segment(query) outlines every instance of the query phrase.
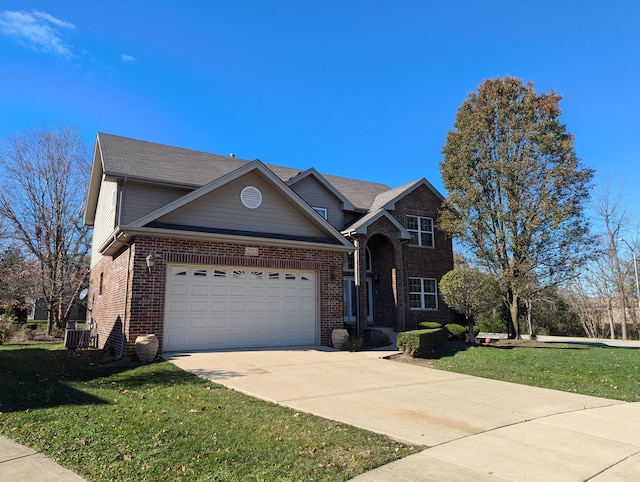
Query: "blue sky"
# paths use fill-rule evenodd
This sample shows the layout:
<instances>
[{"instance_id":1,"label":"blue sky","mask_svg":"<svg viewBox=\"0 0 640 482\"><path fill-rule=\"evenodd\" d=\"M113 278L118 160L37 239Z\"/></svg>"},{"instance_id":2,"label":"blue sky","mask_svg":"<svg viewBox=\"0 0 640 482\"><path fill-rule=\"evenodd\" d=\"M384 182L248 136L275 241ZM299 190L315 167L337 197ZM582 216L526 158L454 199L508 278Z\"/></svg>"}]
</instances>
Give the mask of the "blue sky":
<instances>
[{"instance_id":1,"label":"blue sky","mask_svg":"<svg viewBox=\"0 0 640 482\"><path fill-rule=\"evenodd\" d=\"M424 176L444 193L439 173L440 153L459 106L484 79L510 75L534 82L537 92L555 91L562 96L562 120L575 138L576 152L586 165L597 169L596 192L610 182L612 191L623 189L625 206L634 221L627 236L635 239L640 218L640 146L640 99L640 4L637 0L512 2L508 1L351 0L297 1L272 0L166 1L0 1L0 139L36 126L73 123L81 128L88 145L99 131L189 148L304 169L314 167L321 172L383 183L395 187Z\"/></svg>"}]
</instances>

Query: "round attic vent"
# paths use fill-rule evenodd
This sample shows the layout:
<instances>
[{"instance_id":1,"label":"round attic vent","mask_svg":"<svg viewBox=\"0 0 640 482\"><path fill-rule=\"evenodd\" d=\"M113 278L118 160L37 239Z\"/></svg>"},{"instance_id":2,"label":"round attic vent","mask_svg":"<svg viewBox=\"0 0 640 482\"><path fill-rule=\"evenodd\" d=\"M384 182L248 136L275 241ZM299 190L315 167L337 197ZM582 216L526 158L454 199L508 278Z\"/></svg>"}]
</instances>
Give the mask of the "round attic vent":
<instances>
[{"instance_id":1,"label":"round attic vent","mask_svg":"<svg viewBox=\"0 0 640 482\"><path fill-rule=\"evenodd\" d=\"M259 189L253 186L247 186L242 189L240 196L242 204L246 207L250 209L256 209L261 205L262 201L262 195Z\"/></svg>"}]
</instances>

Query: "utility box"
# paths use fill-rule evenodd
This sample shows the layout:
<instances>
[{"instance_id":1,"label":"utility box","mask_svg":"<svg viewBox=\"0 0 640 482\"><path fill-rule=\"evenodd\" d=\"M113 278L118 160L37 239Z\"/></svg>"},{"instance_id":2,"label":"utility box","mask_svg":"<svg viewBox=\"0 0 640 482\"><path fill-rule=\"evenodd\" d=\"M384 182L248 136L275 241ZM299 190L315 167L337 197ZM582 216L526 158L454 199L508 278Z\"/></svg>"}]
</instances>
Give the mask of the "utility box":
<instances>
[{"instance_id":1,"label":"utility box","mask_svg":"<svg viewBox=\"0 0 640 482\"><path fill-rule=\"evenodd\" d=\"M65 348L74 350L81 346L87 346L88 343L89 333L90 330L80 329L66 329L65 332L64 344Z\"/></svg>"}]
</instances>

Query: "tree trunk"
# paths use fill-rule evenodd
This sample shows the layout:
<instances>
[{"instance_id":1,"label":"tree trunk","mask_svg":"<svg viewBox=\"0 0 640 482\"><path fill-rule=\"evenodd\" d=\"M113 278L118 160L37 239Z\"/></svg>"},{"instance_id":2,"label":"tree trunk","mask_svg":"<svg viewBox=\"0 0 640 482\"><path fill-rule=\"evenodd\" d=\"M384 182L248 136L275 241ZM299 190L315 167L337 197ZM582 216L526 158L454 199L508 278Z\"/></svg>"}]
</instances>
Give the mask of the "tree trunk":
<instances>
[{"instance_id":1,"label":"tree trunk","mask_svg":"<svg viewBox=\"0 0 640 482\"><path fill-rule=\"evenodd\" d=\"M531 299L526 299L525 304L527 312L526 315L529 332L529 336L533 335L532 321L532 303Z\"/></svg>"},{"instance_id":2,"label":"tree trunk","mask_svg":"<svg viewBox=\"0 0 640 482\"><path fill-rule=\"evenodd\" d=\"M610 337L611 339L615 339L615 326L613 316L612 302L611 298L607 298L607 312L609 321L610 331Z\"/></svg>"},{"instance_id":3,"label":"tree trunk","mask_svg":"<svg viewBox=\"0 0 640 482\"><path fill-rule=\"evenodd\" d=\"M474 323L474 318L471 316L467 318L468 326L468 337L469 343L474 344L475 344Z\"/></svg>"},{"instance_id":4,"label":"tree trunk","mask_svg":"<svg viewBox=\"0 0 640 482\"><path fill-rule=\"evenodd\" d=\"M509 311L510 311L511 322L513 326L515 339L521 339L518 317L519 315L519 307L520 299L517 293L512 292L510 295Z\"/></svg>"}]
</instances>

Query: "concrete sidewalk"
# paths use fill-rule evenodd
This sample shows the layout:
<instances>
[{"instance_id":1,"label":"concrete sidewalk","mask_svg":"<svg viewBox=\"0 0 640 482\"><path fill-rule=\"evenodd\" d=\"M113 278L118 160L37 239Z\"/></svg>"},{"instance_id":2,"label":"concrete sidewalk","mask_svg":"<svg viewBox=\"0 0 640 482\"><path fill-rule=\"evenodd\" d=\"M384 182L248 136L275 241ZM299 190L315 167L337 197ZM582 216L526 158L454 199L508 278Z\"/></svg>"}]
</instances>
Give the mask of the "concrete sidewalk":
<instances>
[{"instance_id":1,"label":"concrete sidewalk","mask_svg":"<svg viewBox=\"0 0 640 482\"><path fill-rule=\"evenodd\" d=\"M37 482L83 482L85 479L61 466L30 448L19 444L5 437L0 435L0 482L16 482L20 481Z\"/></svg>"},{"instance_id":2,"label":"concrete sidewalk","mask_svg":"<svg viewBox=\"0 0 640 482\"><path fill-rule=\"evenodd\" d=\"M523 480L557 481L612 480L640 480L640 403L628 403L461 375L382 359L385 351L350 353L318 347L295 349L197 353L170 353L163 356L179 367L244 393L296 409L384 434L409 444L432 447L356 478L361 481Z\"/></svg>"}]
</instances>

